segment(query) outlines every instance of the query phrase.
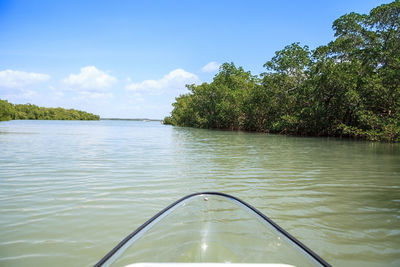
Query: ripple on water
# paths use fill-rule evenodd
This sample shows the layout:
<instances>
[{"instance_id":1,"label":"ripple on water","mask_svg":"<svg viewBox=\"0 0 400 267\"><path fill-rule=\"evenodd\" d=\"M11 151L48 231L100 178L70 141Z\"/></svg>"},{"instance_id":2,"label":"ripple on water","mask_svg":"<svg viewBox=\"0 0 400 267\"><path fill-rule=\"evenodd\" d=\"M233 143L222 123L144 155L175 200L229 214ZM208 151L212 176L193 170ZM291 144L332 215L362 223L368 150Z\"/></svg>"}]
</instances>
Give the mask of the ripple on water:
<instances>
[{"instance_id":1,"label":"ripple on water","mask_svg":"<svg viewBox=\"0 0 400 267\"><path fill-rule=\"evenodd\" d=\"M91 266L135 228L166 206L186 194L202 191L220 191L237 196L259 209L331 263L338 266L399 266L400 244L400 145L354 142L329 138L302 138L260 134L178 128L151 123L124 121L72 122L31 121L12 121L0 126L0 209L1 215L0 266Z\"/></svg>"}]
</instances>

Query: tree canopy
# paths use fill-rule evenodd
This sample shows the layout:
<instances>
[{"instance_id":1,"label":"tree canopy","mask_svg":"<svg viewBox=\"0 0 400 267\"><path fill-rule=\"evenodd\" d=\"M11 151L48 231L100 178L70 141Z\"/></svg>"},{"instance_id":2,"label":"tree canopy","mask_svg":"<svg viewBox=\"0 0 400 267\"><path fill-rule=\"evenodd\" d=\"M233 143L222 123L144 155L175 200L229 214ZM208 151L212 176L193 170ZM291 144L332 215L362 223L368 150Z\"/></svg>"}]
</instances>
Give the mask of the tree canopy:
<instances>
[{"instance_id":1,"label":"tree canopy","mask_svg":"<svg viewBox=\"0 0 400 267\"><path fill-rule=\"evenodd\" d=\"M276 52L274 57L263 65L267 71L259 75L254 75L231 63L223 64L211 83L204 83L200 85L188 85L189 93L177 97L170 116L163 121L172 125L217 129L227 129L316 136L345 136L370 140L379 140L393 142L400 142L400 0L390 3L379 6L371 10L369 14L350 13L342 16L333 22L332 28L335 32L335 39L326 45L310 50L308 46L303 46L298 43L291 44Z\"/></svg>"},{"instance_id":2,"label":"tree canopy","mask_svg":"<svg viewBox=\"0 0 400 267\"><path fill-rule=\"evenodd\" d=\"M101 118L97 115L92 114L86 112L73 109L55 108L50 108L40 107L35 105L29 104L15 104L10 103L6 100L0 100L0 121L13 120L98 120Z\"/></svg>"}]
</instances>

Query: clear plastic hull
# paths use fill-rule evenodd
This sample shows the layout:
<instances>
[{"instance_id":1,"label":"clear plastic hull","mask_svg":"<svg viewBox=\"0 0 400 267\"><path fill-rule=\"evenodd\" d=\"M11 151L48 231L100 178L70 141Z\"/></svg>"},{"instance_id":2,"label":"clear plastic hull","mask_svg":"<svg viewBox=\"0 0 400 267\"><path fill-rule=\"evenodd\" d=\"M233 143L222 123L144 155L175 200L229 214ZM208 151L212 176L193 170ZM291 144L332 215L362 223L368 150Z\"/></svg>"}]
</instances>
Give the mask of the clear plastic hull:
<instances>
[{"instance_id":1,"label":"clear plastic hull","mask_svg":"<svg viewBox=\"0 0 400 267\"><path fill-rule=\"evenodd\" d=\"M150 262L169 263L252 263L285 264L297 266L320 266L327 265L325 262L258 211L247 204L233 197L222 194L204 193L190 196L175 203L161 212L136 231L116 248L107 260L103 262L103 266L124 266L136 263Z\"/></svg>"}]
</instances>

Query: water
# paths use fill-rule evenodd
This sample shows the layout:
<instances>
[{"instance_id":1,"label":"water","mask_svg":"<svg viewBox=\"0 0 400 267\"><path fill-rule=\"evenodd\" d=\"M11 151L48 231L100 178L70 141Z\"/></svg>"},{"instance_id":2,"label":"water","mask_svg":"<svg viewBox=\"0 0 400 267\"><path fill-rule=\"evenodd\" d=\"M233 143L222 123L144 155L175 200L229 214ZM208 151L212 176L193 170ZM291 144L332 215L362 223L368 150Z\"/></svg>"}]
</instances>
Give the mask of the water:
<instances>
[{"instance_id":1,"label":"water","mask_svg":"<svg viewBox=\"0 0 400 267\"><path fill-rule=\"evenodd\" d=\"M94 264L124 237L164 207L186 194L201 191L221 191L238 197L255 206L330 263L337 266L400 266L400 145L351 141L329 138L306 138L238 132L214 131L164 126L157 122L111 121L11 121L0 123L0 266L89 266Z\"/></svg>"}]
</instances>

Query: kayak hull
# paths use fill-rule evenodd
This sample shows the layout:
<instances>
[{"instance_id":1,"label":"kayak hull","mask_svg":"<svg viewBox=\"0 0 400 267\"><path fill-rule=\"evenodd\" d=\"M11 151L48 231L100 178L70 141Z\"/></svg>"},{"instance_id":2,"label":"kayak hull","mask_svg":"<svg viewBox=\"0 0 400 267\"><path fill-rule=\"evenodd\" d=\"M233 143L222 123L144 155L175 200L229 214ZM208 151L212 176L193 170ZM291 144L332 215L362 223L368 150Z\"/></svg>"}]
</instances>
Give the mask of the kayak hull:
<instances>
[{"instance_id":1,"label":"kayak hull","mask_svg":"<svg viewBox=\"0 0 400 267\"><path fill-rule=\"evenodd\" d=\"M237 198L226 194L213 192L206 192L193 194L180 199L161 211L126 238L101 260L96 266L124 266L136 263L144 264L143 262L170 264L177 263L214 263L259 264L278 264L304 266L330 266L325 261L263 214L252 206Z\"/></svg>"}]
</instances>

